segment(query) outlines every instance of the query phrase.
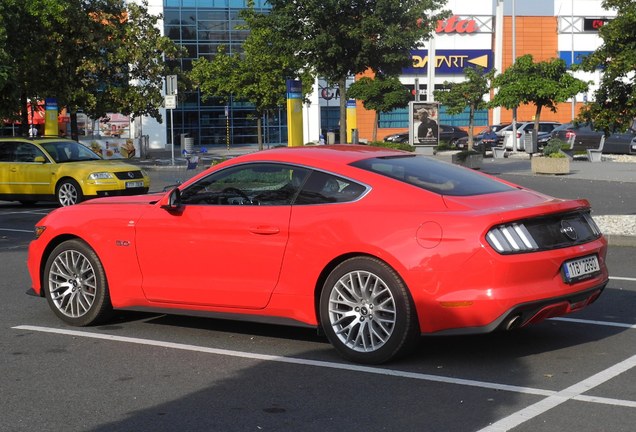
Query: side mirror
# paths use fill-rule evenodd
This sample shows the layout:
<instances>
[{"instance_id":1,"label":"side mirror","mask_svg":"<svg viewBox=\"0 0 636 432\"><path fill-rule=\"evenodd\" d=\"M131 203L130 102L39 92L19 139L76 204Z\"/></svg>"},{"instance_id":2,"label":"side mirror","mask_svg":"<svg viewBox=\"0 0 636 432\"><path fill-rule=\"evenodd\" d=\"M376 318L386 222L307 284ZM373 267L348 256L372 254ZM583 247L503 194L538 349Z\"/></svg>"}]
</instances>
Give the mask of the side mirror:
<instances>
[{"instance_id":1,"label":"side mirror","mask_svg":"<svg viewBox=\"0 0 636 432\"><path fill-rule=\"evenodd\" d=\"M169 193L164 196L160 202L160 206L164 209L171 213L180 213L183 211L183 207L181 203L181 194L179 188L173 188Z\"/></svg>"},{"instance_id":2,"label":"side mirror","mask_svg":"<svg viewBox=\"0 0 636 432\"><path fill-rule=\"evenodd\" d=\"M46 161L44 157L42 156L35 156L34 158L34 162L37 163L46 163Z\"/></svg>"}]
</instances>

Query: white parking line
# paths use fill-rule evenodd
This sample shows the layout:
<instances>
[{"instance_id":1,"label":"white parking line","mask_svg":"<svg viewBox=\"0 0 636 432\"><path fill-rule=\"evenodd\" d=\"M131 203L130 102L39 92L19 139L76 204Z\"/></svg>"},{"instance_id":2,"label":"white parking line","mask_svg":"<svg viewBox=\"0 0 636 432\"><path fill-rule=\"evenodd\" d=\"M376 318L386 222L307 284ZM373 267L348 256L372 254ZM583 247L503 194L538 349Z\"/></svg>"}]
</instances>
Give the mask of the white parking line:
<instances>
[{"instance_id":1,"label":"white parking line","mask_svg":"<svg viewBox=\"0 0 636 432\"><path fill-rule=\"evenodd\" d=\"M628 277L624 277L610 276L610 280L630 281L634 282L635 280L636 282L636 278Z\"/></svg>"},{"instance_id":2,"label":"white parking line","mask_svg":"<svg viewBox=\"0 0 636 432\"><path fill-rule=\"evenodd\" d=\"M591 320L578 319L559 317L555 318L551 318L550 321L558 321L576 323L601 326L616 327L623 328L636 329L636 324L632 324L611 322Z\"/></svg>"},{"instance_id":3,"label":"white parking line","mask_svg":"<svg viewBox=\"0 0 636 432\"><path fill-rule=\"evenodd\" d=\"M574 399L593 388L598 386L635 367L636 365L636 355L635 355L615 365L565 389L534 404L529 406L482 429L477 432L492 432L507 431L529 420L542 414L547 411L568 401Z\"/></svg>"},{"instance_id":4,"label":"white parking line","mask_svg":"<svg viewBox=\"0 0 636 432\"><path fill-rule=\"evenodd\" d=\"M26 325L14 326L13 329L57 334L129 343L205 353L249 359L344 370L434 382L467 386L502 391L506 391L541 396L545 396L547 400L552 398L563 399L564 395L568 395L568 399L617 406L636 408L636 401L589 396L582 395L583 392L602 383L600 382L588 388L577 393L569 389L559 392L549 390L464 379L455 378L374 367L343 363L337 363L305 359L235 351L185 344L113 335L82 331Z\"/></svg>"},{"instance_id":5,"label":"white parking line","mask_svg":"<svg viewBox=\"0 0 636 432\"><path fill-rule=\"evenodd\" d=\"M33 230L24 230L16 229L0 228L0 231L17 232L28 233L32 233L35 231Z\"/></svg>"}]
</instances>

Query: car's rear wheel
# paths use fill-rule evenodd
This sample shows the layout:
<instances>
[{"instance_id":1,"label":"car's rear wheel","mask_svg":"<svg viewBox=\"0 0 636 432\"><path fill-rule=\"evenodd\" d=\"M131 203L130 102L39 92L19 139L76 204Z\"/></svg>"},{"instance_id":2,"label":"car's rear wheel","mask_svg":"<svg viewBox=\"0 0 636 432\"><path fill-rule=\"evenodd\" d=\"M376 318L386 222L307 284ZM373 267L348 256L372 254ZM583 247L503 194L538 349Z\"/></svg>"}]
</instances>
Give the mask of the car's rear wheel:
<instances>
[{"instance_id":1,"label":"car's rear wheel","mask_svg":"<svg viewBox=\"0 0 636 432\"><path fill-rule=\"evenodd\" d=\"M71 179L66 179L61 181L58 185L56 189L56 196L59 203L63 206L67 206L77 204L83 200L83 194L81 188L77 182Z\"/></svg>"},{"instance_id":2,"label":"car's rear wheel","mask_svg":"<svg viewBox=\"0 0 636 432\"><path fill-rule=\"evenodd\" d=\"M49 305L59 318L72 325L79 326L85 326L101 322L109 318L113 312L104 269L96 253L85 243L79 240L69 240L60 244L53 250L48 259L44 270L43 287Z\"/></svg>"},{"instance_id":3,"label":"car's rear wheel","mask_svg":"<svg viewBox=\"0 0 636 432\"><path fill-rule=\"evenodd\" d=\"M327 337L337 350L347 359L356 362L370 364L379 364L406 354L416 343L419 337L419 326L414 305L404 283L394 270L382 261L369 257L355 257L342 262L330 273L324 284L320 300L320 314L322 326Z\"/></svg>"}]
</instances>

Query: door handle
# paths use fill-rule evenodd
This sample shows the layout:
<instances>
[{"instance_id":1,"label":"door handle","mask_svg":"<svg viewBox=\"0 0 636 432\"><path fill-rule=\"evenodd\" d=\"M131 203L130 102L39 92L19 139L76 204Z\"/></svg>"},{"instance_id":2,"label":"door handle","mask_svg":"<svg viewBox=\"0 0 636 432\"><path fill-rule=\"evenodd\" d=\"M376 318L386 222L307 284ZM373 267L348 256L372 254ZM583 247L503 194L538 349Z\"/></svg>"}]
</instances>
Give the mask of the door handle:
<instances>
[{"instance_id":1,"label":"door handle","mask_svg":"<svg viewBox=\"0 0 636 432\"><path fill-rule=\"evenodd\" d=\"M262 235L272 235L277 234L281 231L278 227L274 226L258 226L254 227L251 227L250 230L252 233Z\"/></svg>"}]
</instances>

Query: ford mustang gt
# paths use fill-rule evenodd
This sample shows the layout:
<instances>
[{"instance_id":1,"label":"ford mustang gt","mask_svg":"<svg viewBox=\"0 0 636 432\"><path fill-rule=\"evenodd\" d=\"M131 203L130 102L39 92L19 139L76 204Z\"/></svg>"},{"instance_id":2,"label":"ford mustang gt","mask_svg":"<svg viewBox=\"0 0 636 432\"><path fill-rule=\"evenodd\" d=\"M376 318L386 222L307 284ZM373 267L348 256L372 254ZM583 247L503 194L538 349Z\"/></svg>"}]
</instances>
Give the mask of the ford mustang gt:
<instances>
[{"instance_id":1,"label":"ford mustang gt","mask_svg":"<svg viewBox=\"0 0 636 432\"><path fill-rule=\"evenodd\" d=\"M319 328L347 360L372 364L385 362L404 354L417 343L421 334L453 335L508 330L579 310L596 300L609 280L606 265L607 242L592 218L588 201L557 199L471 170L411 153L364 146L340 145L274 149L241 156L214 166L167 193L138 196L100 198L55 210L38 222L29 251L28 265L34 292L45 298L57 317L72 325L85 326L108 320L113 310L142 310L301 325ZM175 262L187 262L186 270Z\"/></svg>"}]
</instances>

